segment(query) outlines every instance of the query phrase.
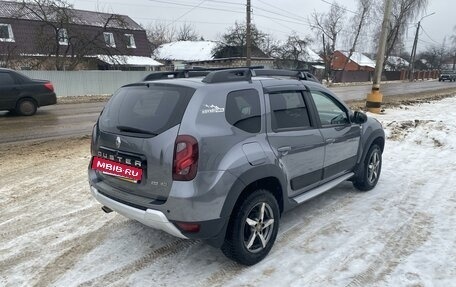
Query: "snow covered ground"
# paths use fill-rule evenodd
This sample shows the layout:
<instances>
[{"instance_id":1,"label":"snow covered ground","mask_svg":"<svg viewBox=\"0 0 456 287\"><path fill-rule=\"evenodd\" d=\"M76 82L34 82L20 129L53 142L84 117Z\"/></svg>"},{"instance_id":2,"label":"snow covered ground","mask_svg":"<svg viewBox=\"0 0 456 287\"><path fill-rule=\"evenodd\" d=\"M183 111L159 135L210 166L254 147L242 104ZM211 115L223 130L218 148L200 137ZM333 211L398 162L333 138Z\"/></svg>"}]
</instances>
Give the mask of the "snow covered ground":
<instances>
[{"instance_id":1,"label":"snow covered ground","mask_svg":"<svg viewBox=\"0 0 456 287\"><path fill-rule=\"evenodd\" d=\"M257 265L246 268L229 261L219 251L199 241L188 241L174 238L160 231L150 229L114 213L104 214L89 193L86 174L89 157L89 139L65 140L15 147L0 146L0 286L303 286L456 286L456 98L447 98L442 101L387 110L385 115L375 115L383 124L389 137L385 147L382 175L378 186L370 192L357 192L348 182L293 210L283 216L277 241L268 257Z\"/></svg>"}]
</instances>

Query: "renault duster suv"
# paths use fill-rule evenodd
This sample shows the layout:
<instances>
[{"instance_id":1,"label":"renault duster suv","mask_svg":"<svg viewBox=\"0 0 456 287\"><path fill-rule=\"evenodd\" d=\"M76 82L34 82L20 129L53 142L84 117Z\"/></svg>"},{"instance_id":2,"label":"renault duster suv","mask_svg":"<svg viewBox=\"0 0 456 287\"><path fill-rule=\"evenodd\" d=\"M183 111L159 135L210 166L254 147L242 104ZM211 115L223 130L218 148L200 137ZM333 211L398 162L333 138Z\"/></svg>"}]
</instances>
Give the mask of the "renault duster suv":
<instances>
[{"instance_id":1,"label":"renault duster suv","mask_svg":"<svg viewBox=\"0 0 456 287\"><path fill-rule=\"evenodd\" d=\"M115 211L127 217L180 238L205 240L213 246L220 247L226 256L242 264L251 265L263 259L271 249L278 233L280 216L284 212L348 180L352 181L355 187L364 191L374 188L379 180L385 139L381 123L360 112L353 112L330 91L317 82L303 80L299 71L235 69L210 72L204 77L147 81L124 86L115 93L102 112L92 134L92 158L89 168L89 181L92 194L102 205L105 212Z\"/></svg>"}]
</instances>

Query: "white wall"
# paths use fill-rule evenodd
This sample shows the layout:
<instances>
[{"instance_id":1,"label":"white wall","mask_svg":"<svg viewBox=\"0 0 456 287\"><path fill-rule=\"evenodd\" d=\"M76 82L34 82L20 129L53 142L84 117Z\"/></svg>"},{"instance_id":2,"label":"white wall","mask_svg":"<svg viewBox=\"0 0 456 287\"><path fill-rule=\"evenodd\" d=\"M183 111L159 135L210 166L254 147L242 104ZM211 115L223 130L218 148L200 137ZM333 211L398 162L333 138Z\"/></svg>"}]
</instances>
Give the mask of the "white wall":
<instances>
[{"instance_id":1,"label":"white wall","mask_svg":"<svg viewBox=\"0 0 456 287\"><path fill-rule=\"evenodd\" d=\"M21 71L19 72L31 78L36 79L49 80L54 84L55 90L58 97L89 95L98 95L111 94L123 85L138 82L151 72L149 71Z\"/></svg>"}]
</instances>

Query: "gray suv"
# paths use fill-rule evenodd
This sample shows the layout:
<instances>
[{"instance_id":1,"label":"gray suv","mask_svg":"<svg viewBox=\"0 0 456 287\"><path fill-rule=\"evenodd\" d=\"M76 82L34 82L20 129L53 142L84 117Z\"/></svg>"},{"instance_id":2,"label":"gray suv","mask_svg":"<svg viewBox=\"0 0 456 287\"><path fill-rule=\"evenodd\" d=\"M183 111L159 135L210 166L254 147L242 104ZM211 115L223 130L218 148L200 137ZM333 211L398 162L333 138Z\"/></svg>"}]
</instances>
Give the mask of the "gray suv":
<instances>
[{"instance_id":1,"label":"gray suv","mask_svg":"<svg viewBox=\"0 0 456 287\"><path fill-rule=\"evenodd\" d=\"M357 189L365 191L374 188L379 180L385 138L381 123L360 112L353 112L330 91L319 83L303 80L301 72L281 70L249 69L210 71L206 76L140 82L124 86L117 91L106 105L93 129L91 149L92 157L88 172L91 193L102 205L105 212L115 211L127 217L180 238L191 239L203 239L213 246L220 247L226 256L242 264L252 265L263 259L272 247L278 232L281 214L349 179Z\"/></svg>"}]
</instances>

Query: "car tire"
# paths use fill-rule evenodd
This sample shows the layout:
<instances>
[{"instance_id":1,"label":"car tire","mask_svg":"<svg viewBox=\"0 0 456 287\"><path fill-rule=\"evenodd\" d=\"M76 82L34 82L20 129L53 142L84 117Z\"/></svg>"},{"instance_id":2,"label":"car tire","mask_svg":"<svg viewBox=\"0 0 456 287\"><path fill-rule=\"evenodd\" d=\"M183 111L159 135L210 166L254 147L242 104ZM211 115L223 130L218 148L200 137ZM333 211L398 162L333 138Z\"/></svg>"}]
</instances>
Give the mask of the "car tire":
<instances>
[{"instance_id":1,"label":"car tire","mask_svg":"<svg viewBox=\"0 0 456 287\"><path fill-rule=\"evenodd\" d=\"M353 184L356 189L363 191L369 191L375 187L379 179L381 171L382 159L382 152L380 148L377 144L373 144L369 149L366 155L362 168L360 172L353 181Z\"/></svg>"},{"instance_id":2,"label":"car tire","mask_svg":"<svg viewBox=\"0 0 456 287\"><path fill-rule=\"evenodd\" d=\"M35 114L37 110L37 106L35 102L31 99L23 99L19 101L16 107L16 112L21 115L26 116L31 116Z\"/></svg>"},{"instance_id":3,"label":"car tire","mask_svg":"<svg viewBox=\"0 0 456 287\"><path fill-rule=\"evenodd\" d=\"M260 189L251 193L245 198L240 200L239 204L236 205L231 216L225 240L221 248L222 252L229 258L241 264L249 266L257 263L266 257L274 243L278 232L280 212L277 200L268 190Z\"/></svg>"}]
</instances>

